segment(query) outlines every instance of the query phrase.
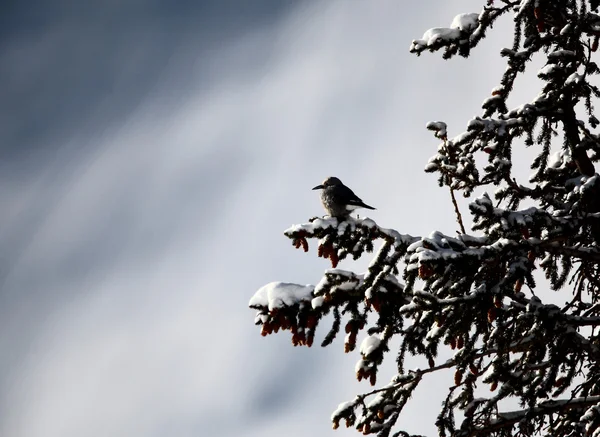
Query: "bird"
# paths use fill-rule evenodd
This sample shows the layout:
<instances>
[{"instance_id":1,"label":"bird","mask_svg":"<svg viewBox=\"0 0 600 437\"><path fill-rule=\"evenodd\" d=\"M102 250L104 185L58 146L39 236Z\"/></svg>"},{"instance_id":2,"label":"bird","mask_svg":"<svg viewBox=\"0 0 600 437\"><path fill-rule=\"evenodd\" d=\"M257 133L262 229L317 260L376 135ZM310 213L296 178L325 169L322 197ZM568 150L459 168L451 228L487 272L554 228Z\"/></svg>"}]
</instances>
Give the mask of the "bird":
<instances>
[{"instance_id":1,"label":"bird","mask_svg":"<svg viewBox=\"0 0 600 437\"><path fill-rule=\"evenodd\" d=\"M377 209L364 203L349 187L345 186L339 178L335 177L329 177L324 180L322 184L315 187L311 190L322 190L321 195L321 201L324 208L331 217L344 218L348 217L352 211L358 208L363 208L374 210Z\"/></svg>"}]
</instances>

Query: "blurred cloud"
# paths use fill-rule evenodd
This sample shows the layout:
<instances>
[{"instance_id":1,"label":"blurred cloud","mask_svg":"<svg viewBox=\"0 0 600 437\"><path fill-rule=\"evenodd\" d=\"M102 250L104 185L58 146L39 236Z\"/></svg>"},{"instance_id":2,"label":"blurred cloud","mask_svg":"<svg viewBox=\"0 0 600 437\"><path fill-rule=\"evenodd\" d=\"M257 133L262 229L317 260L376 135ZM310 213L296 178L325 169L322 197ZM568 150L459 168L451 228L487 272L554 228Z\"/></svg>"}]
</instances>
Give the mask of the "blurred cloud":
<instances>
[{"instance_id":1,"label":"blurred cloud","mask_svg":"<svg viewBox=\"0 0 600 437\"><path fill-rule=\"evenodd\" d=\"M436 56L409 56L408 44L430 27L448 25L455 14L480 9L479 1L454 2L441 8L432 0L409 12L401 2L386 1L376 5L364 2L173 2L133 0L94 4L65 1L41 8L31 15L17 7L0 49L1 102L0 223L0 436L54 436L271 435L303 435L322 432L334 407L365 387L352 382L355 356L342 356L339 343L328 350L292 349L288 337L262 339L252 325L252 315L245 305L256 288L273 280L317 282L325 265L318 259L294 251L280 232L289 225L321 213L317 197L309 189L328 175L337 175L378 210L372 216L382 224L415 234L456 229L449 198L422 169L438 144L423 127L430 119L445 119L457 134L478 110L480 101L499 79L497 51L481 51L468 61L443 62ZM425 416L431 400L419 394L414 411ZM414 432L432 431L433 425L408 424Z\"/></svg>"}]
</instances>

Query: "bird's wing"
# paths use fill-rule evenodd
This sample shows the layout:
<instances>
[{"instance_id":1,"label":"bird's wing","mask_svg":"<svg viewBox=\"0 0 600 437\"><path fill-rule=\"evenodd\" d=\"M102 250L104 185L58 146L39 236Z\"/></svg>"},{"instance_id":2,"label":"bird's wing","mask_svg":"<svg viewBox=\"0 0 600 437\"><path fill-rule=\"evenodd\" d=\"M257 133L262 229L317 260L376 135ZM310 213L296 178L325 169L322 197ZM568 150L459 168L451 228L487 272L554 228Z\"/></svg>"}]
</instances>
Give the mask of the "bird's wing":
<instances>
[{"instance_id":1,"label":"bird's wing","mask_svg":"<svg viewBox=\"0 0 600 437\"><path fill-rule=\"evenodd\" d=\"M355 194L349 187L343 186L342 189L341 194L346 202L345 203L350 207L360 207L374 210L375 208L370 206L366 204L357 196Z\"/></svg>"},{"instance_id":2,"label":"bird's wing","mask_svg":"<svg viewBox=\"0 0 600 437\"><path fill-rule=\"evenodd\" d=\"M346 201L347 203L352 205L353 204L359 205L363 203L361 199L349 188L344 185L339 187L340 189L340 193Z\"/></svg>"}]
</instances>

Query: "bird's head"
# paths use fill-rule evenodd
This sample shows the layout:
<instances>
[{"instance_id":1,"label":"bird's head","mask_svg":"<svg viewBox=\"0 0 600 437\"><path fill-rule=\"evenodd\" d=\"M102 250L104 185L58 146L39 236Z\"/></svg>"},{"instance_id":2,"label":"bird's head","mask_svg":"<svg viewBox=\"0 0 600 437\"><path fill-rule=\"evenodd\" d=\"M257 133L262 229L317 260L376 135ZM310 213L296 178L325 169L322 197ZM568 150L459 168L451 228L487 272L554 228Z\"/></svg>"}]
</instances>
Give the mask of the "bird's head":
<instances>
[{"instance_id":1,"label":"bird's head","mask_svg":"<svg viewBox=\"0 0 600 437\"><path fill-rule=\"evenodd\" d=\"M343 185L341 181L341 180L336 177L329 177L324 180L322 184L317 186L312 189L314 190L323 189L334 186Z\"/></svg>"}]
</instances>

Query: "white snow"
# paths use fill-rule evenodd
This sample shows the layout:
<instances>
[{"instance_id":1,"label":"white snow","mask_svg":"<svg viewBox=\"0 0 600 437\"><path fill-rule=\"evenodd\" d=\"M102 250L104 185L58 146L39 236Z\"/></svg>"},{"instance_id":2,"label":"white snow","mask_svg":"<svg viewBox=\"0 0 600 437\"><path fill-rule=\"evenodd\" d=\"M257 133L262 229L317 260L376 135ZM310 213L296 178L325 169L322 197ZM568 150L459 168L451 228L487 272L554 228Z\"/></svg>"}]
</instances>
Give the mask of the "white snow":
<instances>
[{"instance_id":1,"label":"white snow","mask_svg":"<svg viewBox=\"0 0 600 437\"><path fill-rule=\"evenodd\" d=\"M564 58L574 57L576 56L575 52L568 50L558 50L548 54L548 59L551 60L561 60Z\"/></svg>"},{"instance_id":2,"label":"white snow","mask_svg":"<svg viewBox=\"0 0 600 437\"><path fill-rule=\"evenodd\" d=\"M301 302L307 302L311 300L314 286L310 285L304 285L280 282L271 282L258 290L252 297L249 302L249 306L256 308L267 307L270 311L277 308L292 306Z\"/></svg>"},{"instance_id":3,"label":"white snow","mask_svg":"<svg viewBox=\"0 0 600 437\"><path fill-rule=\"evenodd\" d=\"M538 72L538 76L547 76L551 75L561 68L556 65L557 64L548 64L541 68Z\"/></svg>"},{"instance_id":4,"label":"white snow","mask_svg":"<svg viewBox=\"0 0 600 437\"><path fill-rule=\"evenodd\" d=\"M329 277L325 274L316 286L314 290L314 294L317 295L321 295L323 288L327 287L329 284Z\"/></svg>"},{"instance_id":5,"label":"white snow","mask_svg":"<svg viewBox=\"0 0 600 437\"><path fill-rule=\"evenodd\" d=\"M338 236L342 236L345 232L348 226L348 222L343 222L339 224L338 229Z\"/></svg>"},{"instance_id":6,"label":"white snow","mask_svg":"<svg viewBox=\"0 0 600 437\"><path fill-rule=\"evenodd\" d=\"M560 32L560 35L564 35L563 36L571 32L571 31L574 27L573 23L569 23L562 28Z\"/></svg>"},{"instance_id":7,"label":"white snow","mask_svg":"<svg viewBox=\"0 0 600 437\"><path fill-rule=\"evenodd\" d=\"M583 75L581 75L577 73L573 73L566 79L565 84L566 85L575 85L581 83L583 80Z\"/></svg>"},{"instance_id":8,"label":"white snow","mask_svg":"<svg viewBox=\"0 0 600 437\"><path fill-rule=\"evenodd\" d=\"M478 26L479 20L479 13L464 13L456 16L454 18L451 25L451 28L456 29L463 31L470 31L474 29Z\"/></svg>"},{"instance_id":9,"label":"white snow","mask_svg":"<svg viewBox=\"0 0 600 437\"><path fill-rule=\"evenodd\" d=\"M412 311L418 309L418 307L415 303L411 302L409 303L404 305L399 309L399 313L402 314L406 312ZM409 266L408 270L412 270L413 269L417 267L415 267Z\"/></svg>"},{"instance_id":10,"label":"white snow","mask_svg":"<svg viewBox=\"0 0 600 437\"><path fill-rule=\"evenodd\" d=\"M431 340L437 336L441 329L441 328L436 325L438 324L434 324L430 330L428 332L426 336L426 339L431 341Z\"/></svg>"},{"instance_id":11,"label":"white snow","mask_svg":"<svg viewBox=\"0 0 600 437\"><path fill-rule=\"evenodd\" d=\"M515 18L529 10L534 2L536 0L522 0L518 11L515 15Z\"/></svg>"},{"instance_id":12,"label":"white snow","mask_svg":"<svg viewBox=\"0 0 600 437\"><path fill-rule=\"evenodd\" d=\"M600 415L600 405L594 405L590 407L589 407L584 414L580 418L580 420L586 422L590 422L594 419Z\"/></svg>"},{"instance_id":13,"label":"white snow","mask_svg":"<svg viewBox=\"0 0 600 437\"><path fill-rule=\"evenodd\" d=\"M383 404L386 399L385 395L383 393L379 393L367 404L367 408L372 410L379 406L379 405Z\"/></svg>"},{"instance_id":14,"label":"white snow","mask_svg":"<svg viewBox=\"0 0 600 437\"><path fill-rule=\"evenodd\" d=\"M487 369L481 376L482 381L486 381L489 378L495 373L495 369L494 364L491 364Z\"/></svg>"},{"instance_id":15,"label":"white snow","mask_svg":"<svg viewBox=\"0 0 600 437\"><path fill-rule=\"evenodd\" d=\"M427 129L435 132L435 136L439 138L446 138L447 136L447 126L445 122L437 121L435 122L428 122L426 126Z\"/></svg>"},{"instance_id":16,"label":"white snow","mask_svg":"<svg viewBox=\"0 0 600 437\"><path fill-rule=\"evenodd\" d=\"M482 104L482 107L487 108L492 106L503 99L501 95L492 95L484 100Z\"/></svg>"},{"instance_id":17,"label":"white snow","mask_svg":"<svg viewBox=\"0 0 600 437\"><path fill-rule=\"evenodd\" d=\"M339 404L336 410L332 413L331 418L332 421L336 420L339 417L344 413L354 407L354 402L348 402L344 402Z\"/></svg>"},{"instance_id":18,"label":"white snow","mask_svg":"<svg viewBox=\"0 0 600 437\"><path fill-rule=\"evenodd\" d=\"M560 150L550 155L547 166L551 168L558 168L563 166L568 161L570 161L570 151Z\"/></svg>"},{"instance_id":19,"label":"white snow","mask_svg":"<svg viewBox=\"0 0 600 437\"><path fill-rule=\"evenodd\" d=\"M368 365L363 359L359 359L356 364L355 367L355 373L358 373L361 369L364 370L368 369L369 366Z\"/></svg>"},{"instance_id":20,"label":"white snow","mask_svg":"<svg viewBox=\"0 0 600 437\"><path fill-rule=\"evenodd\" d=\"M322 306L324 302L325 299L324 296L318 296L314 298L313 298L311 302L312 308L315 309L316 309Z\"/></svg>"},{"instance_id":21,"label":"white snow","mask_svg":"<svg viewBox=\"0 0 600 437\"><path fill-rule=\"evenodd\" d=\"M405 234L401 234L397 231L393 229L380 228L379 229L380 232L388 237L394 239L394 246L397 247L410 244L419 239L418 238Z\"/></svg>"},{"instance_id":22,"label":"white snow","mask_svg":"<svg viewBox=\"0 0 600 437\"><path fill-rule=\"evenodd\" d=\"M348 278L349 279L354 279L358 277L363 275L358 275L354 273L354 272L336 268L331 268L333 269L329 269L325 270L325 274L336 275Z\"/></svg>"},{"instance_id":23,"label":"white snow","mask_svg":"<svg viewBox=\"0 0 600 437\"><path fill-rule=\"evenodd\" d=\"M364 218L361 222L361 225L368 228L373 229L377 227L377 225L373 220L368 218Z\"/></svg>"},{"instance_id":24,"label":"white snow","mask_svg":"<svg viewBox=\"0 0 600 437\"><path fill-rule=\"evenodd\" d=\"M536 112L538 110L537 109L534 105L527 103L520 105L515 108L508 113L509 118L513 118L520 117L524 115L528 115Z\"/></svg>"},{"instance_id":25,"label":"white snow","mask_svg":"<svg viewBox=\"0 0 600 437\"><path fill-rule=\"evenodd\" d=\"M316 230L321 229L329 228L338 226L338 219L334 217L329 217L325 218L317 218L312 222L298 225L294 225L284 231L284 235L291 235L300 231L304 231L310 234L314 233Z\"/></svg>"},{"instance_id":26,"label":"white snow","mask_svg":"<svg viewBox=\"0 0 600 437\"><path fill-rule=\"evenodd\" d=\"M543 267L549 264L552 260L552 256L551 254L547 254L542 261L539 262L539 265Z\"/></svg>"},{"instance_id":27,"label":"white snow","mask_svg":"<svg viewBox=\"0 0 600 437\"><path fill-rule=\"evenodd\" d=\"M431 28L426 31L423 36L421 40L416 40L427 46L432 46L439 40L447 41L460 38L460 32L458 29L446 28Z\"/></svg>"},{"instance_id":28,"label":"white snow","mask_svg":"<svg viewBox=\"0 0 600 437\"><path fill-rule=\"evenodd\" d=\"M379 335L375 334L365 338L362 342L360 348L360 352L364 358L368 358L368 356L378 349L381 343L381 339Z\"/></svg>"},{"instance_id":29,"label":"white snow","mask_svg":"<svg viewBox=\"0 0 600 437\"><path fill-rule=\"evenodd\" d=\"M340 284L336 287L336 291L351 291L356 289L359 284L358 282L345 282L341 284Z\"/></svg>"},{"instance_id":30,"label":"white snow","mask_svg":"<svg viewBox=\"0 0 600 437\"><path fill-rule=\"evenodd\" d=\"M503 119L483 119L480 117L476 117L468 122L468 131L454 138L452 141L457 142L463 140L463 136L468 134L471 130L480 130L484 132L496 132L501 136L506 135L509 127L516 127L524 124L524 120L520 118L523 115L527 115L535 110L535 106L530 104L525 104L512 110L509 114L509 118ZM499 100L501 96L492 96L484 101L485 105L490 106ZM489 149L494 145L488 143L483 146Z\"/></svg>"},{"instance_id":31,"label":"white snow","mask_svg":"<svg viewBox=\"0 0 600 437\"><path fill-rule=\"evenodd\" d=\"M580 192L583 194L586 191L594 187L594 186L598 181L598 173L593 176L588 178L589 177L582 177L581 180L583 183L578 187Z\"/></svg>"},{"instance_id":32,"label":"white snow","mask_svg":"<svg viewBox=\"0 0 600 437\"><path fill-rule=\"evenodd\" d=\"M468 38L468 34L473 32L477 27L479 23L479 14L475 13L464 13L456 16L452 22L450 28L445 28L441 27L428 29L424 34L422 39L413 40L409 50L412 52L418 52L423 50L428 47L432 47L437 43L451 42L456 40Z\"/></svg>"},{"instance_id":33,"label":"white snow","mask_svg":"<svg viewBox=\"0 0 600 437\"><path fill-rule=\"evenodd\" d=\"M261 314L260 312L256 314L254 323L256 324L260 324L265 323L268 319L268 315L266 314Z\"/></svg>"}]
</instances>

